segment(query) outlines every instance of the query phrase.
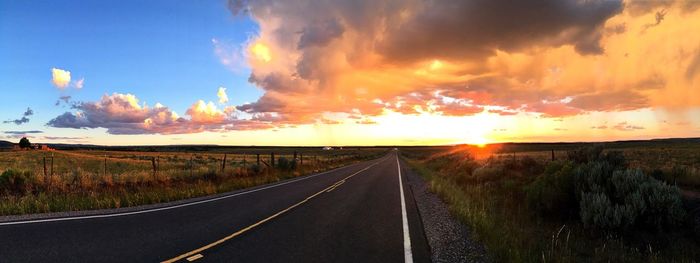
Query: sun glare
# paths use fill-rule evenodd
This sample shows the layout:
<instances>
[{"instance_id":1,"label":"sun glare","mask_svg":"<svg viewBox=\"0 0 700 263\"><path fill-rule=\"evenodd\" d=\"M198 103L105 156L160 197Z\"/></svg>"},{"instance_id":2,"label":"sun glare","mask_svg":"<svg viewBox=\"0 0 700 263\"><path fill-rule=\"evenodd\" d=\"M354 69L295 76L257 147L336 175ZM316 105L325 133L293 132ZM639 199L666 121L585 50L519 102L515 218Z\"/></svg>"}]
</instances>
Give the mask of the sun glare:
<instances>
[{"instance_id":1,"label":"sun glare","mask_svg":"<svg viewBox=\"0 0 700 263\"><path fill-rule=\"evenodd\" d=\"M430 70L437 70L443 67L443 63L439 60L434 60L430 65Z\"/></svg>"}]
</instances>

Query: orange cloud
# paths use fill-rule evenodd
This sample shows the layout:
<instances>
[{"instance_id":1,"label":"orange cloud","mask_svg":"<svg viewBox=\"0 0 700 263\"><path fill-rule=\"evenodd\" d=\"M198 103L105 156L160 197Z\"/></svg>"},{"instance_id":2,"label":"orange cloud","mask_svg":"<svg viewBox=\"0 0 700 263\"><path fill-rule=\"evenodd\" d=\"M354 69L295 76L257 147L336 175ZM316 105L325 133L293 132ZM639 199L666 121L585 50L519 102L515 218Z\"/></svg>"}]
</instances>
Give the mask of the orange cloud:
<instances>
[{"instance_id":1,"label":"orange cloud","mask_svg":"<svg viewBox=\"0 0 700 263\"><path fill-rule=\"evenodd\" d=\"M154 107L149 107L145 104L141 105L138 98L131 94L123 94L115 93L111 95L104 95L99 102L78 102L72 107L78 111L72 112L66 112L49 121L47 125L52 127L81 129L88 128L106 128L108 133L113 134L175 134L196 133L206 131L219 131L261 129L273 128L274 126L267 121L238 119L234 116L235 112L219 110L213 102L206 103L199 99L186 112L189 118L181 117L176 113L158 102Z\"/></svg>"},{"instance_id":2,"label":"orange cloud","mask_svg":"<svg viewBox=\"0 0 700 263\"><path fill-rule=\"evenodd\" d=\"M681 1L657 1L662 3L565 0L545 3L535 9L528 2L496 1L475 2L413 1L386 2L356 1L351 6L339 1L305 1L283 2L229 0L229 6L235 14L249 14L260 27L260 33L249 42L247 62L252 70L249 81L266 91L257 102L237 106L238 110L251 114L274 114L276 124L297 124L322 122L324 112L378 116L390 111L414 115L425 113L462 116L470 116L486 110L501 115L531 113L548 118L570 117L584 114L666 108L686 109L700 106L700 96L695 96L693 87L700 83L700 35L693 33L700 25L698 9ZM659 8L665 9L662 20L658 16Z\"/></svg>"},{"instance_id":3,"label":"orange cloud","mask_svg":"<svg viewBox=\"0 0 700 263\"><path fill-rule=\"evenodd\" d=\"M206 103L201 100L196 101L186 112L187 115L191 116L191 121L199 123L221 123L226 117L225 112L220 111L213 102Z\"/></svg>"}]
</instances>

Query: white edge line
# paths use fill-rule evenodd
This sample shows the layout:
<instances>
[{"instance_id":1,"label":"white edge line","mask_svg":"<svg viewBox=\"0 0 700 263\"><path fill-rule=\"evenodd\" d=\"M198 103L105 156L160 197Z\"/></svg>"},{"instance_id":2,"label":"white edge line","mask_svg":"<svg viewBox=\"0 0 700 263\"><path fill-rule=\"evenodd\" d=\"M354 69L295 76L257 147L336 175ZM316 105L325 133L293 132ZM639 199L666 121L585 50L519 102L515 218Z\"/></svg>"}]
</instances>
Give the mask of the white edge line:
<instances>
[{"instance_id":1,"label":"white edge line","mask_svg":"<svg viewBox=\"0 0 700 263\"><path fill-rule=\"evenodd\" d=\"M400 194L402 214L403 233L404 257L404 261L407 263L412 263L413 261L411 246L410 235L407 217L406 207L403 188L401 174L401 169L398 157L398 153L396 156L397 163L399 184L400 190Z\"/></svg>"},{"instance_id":2,"label":"white edge line","mask_svg":"<svg viewBox=\"0 0 700 263\"><path fill-rule=\"evenodd\" d=\"M82 216L66 217L30 220L22 221L13 221L0 223L0 226L14 225L38 223L77 220L86 219L105 218L125 216L131 215L148 213L174 209L184 207L206 203L220 200L242 195L256 192L281 186L292 183L301 181L339 170L351 166L350 165L341 167L335 169L304 177L255 189L209 199L176 205L130 212L125 212L106 214Z\"/></svg>"}]
</instances>

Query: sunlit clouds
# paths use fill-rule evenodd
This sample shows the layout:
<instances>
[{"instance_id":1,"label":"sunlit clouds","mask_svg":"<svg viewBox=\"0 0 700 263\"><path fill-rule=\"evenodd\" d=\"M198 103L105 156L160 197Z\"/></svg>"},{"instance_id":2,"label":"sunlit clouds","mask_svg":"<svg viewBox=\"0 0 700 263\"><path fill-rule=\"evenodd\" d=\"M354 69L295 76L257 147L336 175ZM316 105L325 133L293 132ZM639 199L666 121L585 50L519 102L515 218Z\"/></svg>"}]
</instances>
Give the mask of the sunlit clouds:
<instances>
[{"instance_id":1,"label":"sunlit clouds","mask_svg":"<svg viewBox=\"0 0 700 263\"><path fill-rule=\"evenodd\" d=\"M77 80L71 81L71 73L70 71L57 68L51 68L52 77L51 82L54 86L60 90L64 90L68 87L72 87L76 89L83 89L85 79L81 78Z\"/></svg>"},{"instance_id":2,"label":"sunlit clouds","mask_svg":"<svg viewBox=\"0 0 700 263\"><path fill-rule=\"evenodd\" d=\"M199 123L221 123L226 117L224 113L218 109L213 102L206 103L201 100L197 100L186 112L186 114L191 116L191 121Z\"/></svg>"},{"instance_id":3,"label":"sunlit clouds","mask_svg":"<svg viewBox=\"0 0 700 263\"><path fill-rule=\"evenodd\" d=\"M365 116L379 116L388 112L407 114L434 114L450 116L472 116L486 111L501 117L519 115L529 118L570 118L576 116L590 116L597 111L614 120L615 114L650 109L644 112L684 112L670 118L692 118L700 104L700 97L695 94L700 69L700 35L691 33L700 26L700 16L696 7L682 2L555 1L534 8L528 3L451 1L361 1L348 5L341 1L278 3L251 0L234 5L244 9L260 26L258 40L251 41L249 48L254 55L248 62L253 71L249 80L267 92L256 102L240 106L240 110L251 113L276 112L286 122L313 123L321 119L322 112L345 112L358 111ZM281 56L269 60L258 53L269 53L268 48ZM266 49L262 52L260 41L264 41Z\"/></svg>"},{"instance_id":4,"label":"sunlit clouds","mask_svg":"<svg viewBox=\"0 0 700 263\"><path fill-rule=\"evenodd\" d=\"M250 47L250 51L254 58L260 60L264 62L270 62L272 59L269 48L265 45L261 43L255 43Z\"/></svg>"},{"instance_id":5,"label":"sunlit clouds","mask_svg":"<svg viewBox=\"0 0 700 263\"><path fill-rule=\"evenodd\" d=\"M60 89L64 89L64 88L68 87L69 84L71 80L71 73L68 71L56 68L52 68L51 70L52 76L52 84L56 87Z\"/></svg>"},{"instance_id":6,"label":"sunlit clouds","mask_svg":"<svg viewBox=\"0 0 700 263\"><path fill-rule=\"evenodd\" d=\"M228 96L226 92L226 88L222 87L219 87L217 93L218 100L220 104L224 104L228 102L229 101Z\"/></svg>"},{"instance_id":7,"label":"sunlit clouds","mask_svg":"<svg viewBox=\"0 0 700 263\"><path fill-rule=\"evenodd\" d=\"M245 79L262 93L260 98L240 100L239 85L222 80L202 89L201 96L175 102L147 98L164 103L149 107L134 95L111 91L96 101L73 101L69 111L49 121L50 127L83 129L104 128L111 134L175 134L237 131L243 140L276 132L312 144L405 144L486 143L506 141L577 141L700 136L700 33L700 5L684 1L661 1L569 0L537 2L521 1L359 0L355 1L335 0L314 1L228 0L232 16L245 16L257 25L239 44L217 37L211 38L212 60L234 76ZM52 68L52 84L59 89L83 87L84 79L74 80L68 70ZM179 105L176 110L164 105ZM302 133L315 132L316 137Z\"/></svg>"}]
</instances>

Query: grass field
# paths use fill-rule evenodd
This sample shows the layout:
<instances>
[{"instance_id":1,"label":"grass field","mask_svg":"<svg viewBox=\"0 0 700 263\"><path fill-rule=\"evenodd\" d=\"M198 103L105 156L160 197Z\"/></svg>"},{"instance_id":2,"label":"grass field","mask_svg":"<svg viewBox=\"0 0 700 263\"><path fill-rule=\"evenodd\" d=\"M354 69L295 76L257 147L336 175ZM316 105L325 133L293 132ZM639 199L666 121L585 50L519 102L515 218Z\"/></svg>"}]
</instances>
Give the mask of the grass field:
<instances>
[{"instance_id":1,"label":"grass field","mask_svg":"<svg viewBox=\"0 0 700 263\"><path fill-rule=\"evenodd\" d=\"M171 201L219 193L263 184L330 169L360 161L375 158L385 153L387 149L375 148L322 150L307 148L247 148L235 150L215 149L193 152L165 151L83 150L27 151L0 151L0 215L54 212L123 207Z\"/></svg>"},{"instance_id":2,"label":"grass field","mask_svg":"<svg viewBox=\"0 0 700 263\"><path fill-rule=\"evenodd\" d=\"M446 147L415 147L402 149L402 155L417 172L429 182L432 190L448 203L453 214L474 230L478 240L484 243L491 257L497 262L696 262L700 257L700 223L698 219L698 200L674 191L674 185L678 185L684 192L697 193L700 145L696 143L682 143L675 145L647 143L633 145L601 145L605 148L600 156L618 156L609 152L620 151L627 161L622 169L634 171L638 168L647 176L656 178L666 183L671 194L682 199L682 218L672 224L652 224L647 219L665 218L665 214L653 206L656 194L642 191L647 206L631 224L618 227L603 224L606 212L596 221L584 223L585 205L579 206L582 194L577 194L578 185L576 179L577 169L585 170L586 163L576 164L569 153L588 145L579 144L563 146L559 144L545 145L494 145L484 148L462 146ZM608 208L599 211L611 211L625 205L624 201ZM551 149L555 149L553 162ZM629 187L639 187L637 182ZM651 212L645 220L641 218Z\"/></svg>"}]
</instances>

